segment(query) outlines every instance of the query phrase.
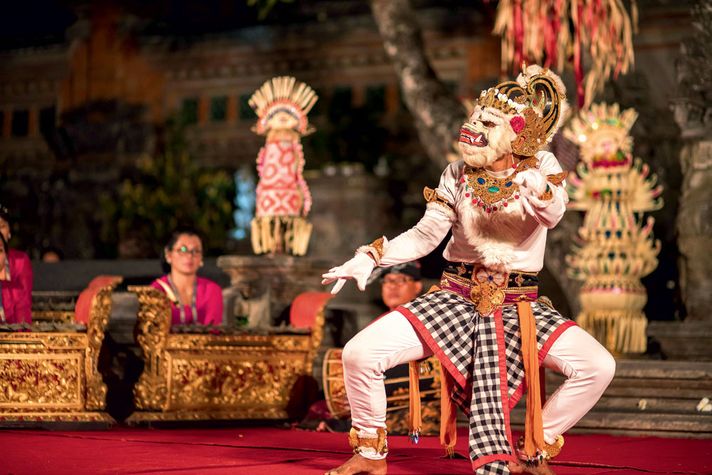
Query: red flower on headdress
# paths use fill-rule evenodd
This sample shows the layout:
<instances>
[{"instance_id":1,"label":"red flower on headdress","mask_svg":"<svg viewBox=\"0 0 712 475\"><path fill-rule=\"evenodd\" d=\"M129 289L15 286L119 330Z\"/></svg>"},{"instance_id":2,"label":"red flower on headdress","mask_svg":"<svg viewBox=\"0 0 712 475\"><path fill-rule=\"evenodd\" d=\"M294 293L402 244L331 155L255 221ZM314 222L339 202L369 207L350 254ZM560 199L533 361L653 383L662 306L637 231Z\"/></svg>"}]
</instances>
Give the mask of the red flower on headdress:
<instances>
[{"instance_id":1,"label":"red flower on headdress","mask_svg":"<svg viewBox=\"0 0 712 475\"><path fill-rule=\"evenodd\" d=\"M510 124L513 130L516 134L519 134L524 128L526 124L525 120L522 116L518 115L516 115L511 119L510 120Z\"/></svg>"}]
</instances>

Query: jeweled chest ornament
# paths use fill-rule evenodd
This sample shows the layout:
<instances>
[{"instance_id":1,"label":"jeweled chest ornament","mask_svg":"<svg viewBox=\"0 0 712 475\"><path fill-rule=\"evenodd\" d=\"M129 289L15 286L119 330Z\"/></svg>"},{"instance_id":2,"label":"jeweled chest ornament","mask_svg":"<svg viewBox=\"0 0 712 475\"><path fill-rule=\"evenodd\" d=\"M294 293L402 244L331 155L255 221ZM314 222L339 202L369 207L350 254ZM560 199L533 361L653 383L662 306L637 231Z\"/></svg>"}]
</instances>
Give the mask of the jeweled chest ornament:
<instances>
[{"instance_id":1,"label":"jeweled chest ornament","mask_svg":"<svg viewBox=\"0 0 712 475\"><path fill-rule=\"evenodd\" d=\"M513 181L517 174L524 170L536 167L538 160L534 157L530 157L519 162L513 172L509 175L505 177L499 178L491 176L486 172L484 168L474 168L467 166L460 183L465 186L465 198L469 200L473 206L481 208L487 213L495 212L504 208L508 207L509 203L520 198L519 187Z\"/></svg>"}]
</instances>

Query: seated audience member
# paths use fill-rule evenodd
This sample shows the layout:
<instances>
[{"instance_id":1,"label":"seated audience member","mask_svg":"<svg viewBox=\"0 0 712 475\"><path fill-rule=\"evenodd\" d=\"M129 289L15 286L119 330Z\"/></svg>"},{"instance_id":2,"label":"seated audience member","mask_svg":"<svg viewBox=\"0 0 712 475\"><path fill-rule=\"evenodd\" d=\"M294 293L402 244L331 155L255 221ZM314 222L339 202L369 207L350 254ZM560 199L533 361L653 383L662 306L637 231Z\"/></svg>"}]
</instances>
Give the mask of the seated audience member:
<instances>
[{"instance_id":1,"label":"seated audience member","mask_svg":"<svg viewBox=\"0 0 712 475\"><path fill-rule=\"evenodd\" d=\"M45 263L57 263L63 260L63 254L60 249L52 246L47 246L42 249L40 257L40 260Z\"/></svg>"},{"instance_id":2,"label":"seated audience member","mask_svg":"<svg viewBox=\"0 0 712 475\"><path fill-rule=\"evenodd\" d=\"M0 204L0 240L2 241L0 261L0 286L2 290L0 294L0 323L31 323L31 301L33 282L33 275L29 257L23 252L9 248L8 243L11 236L9 211Z\"/></svg>"},{"instance_id":3,"label":"seated audience member","mask_svg":"<svg viewBox=\"0 0 712 475\"><path fill-rule=\"evenodd\" d=\"M389 310L393 310L399 306L409 302L419 296L422 291L421 272L419 262L409 262L384 269L381 275L381 295L383 303L387 306Z\"/></svg>"},{"instance_id":4,"label":"seated audience member","mask_svg":"<svg viewBox=\"0 0 712 475\"><path fill-rule=\"evenodd\" d=\"M172 303L172 325L187 324L221 325L223 316L223 302L221 289L215 282L197 275L197 271L203 264L202 242L196 231L186 228L174 231L165 247L161 261L163 269L166 275L155 280L151 285L164 292Z\"/></svg>"}]
</instances>

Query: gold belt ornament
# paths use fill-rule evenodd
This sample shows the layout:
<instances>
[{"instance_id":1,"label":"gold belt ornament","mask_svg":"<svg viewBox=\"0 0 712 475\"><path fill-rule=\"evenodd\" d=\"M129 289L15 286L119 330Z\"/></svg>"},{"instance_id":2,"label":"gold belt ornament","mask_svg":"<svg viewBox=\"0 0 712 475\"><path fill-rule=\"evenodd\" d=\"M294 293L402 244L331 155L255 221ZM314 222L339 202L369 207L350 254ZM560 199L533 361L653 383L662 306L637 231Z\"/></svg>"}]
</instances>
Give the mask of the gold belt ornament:
<instances>
[{"instance_id":1,"label":"gold belt ornament","mask_svg":"<svg viewBox=\"0 0 712 475\"><path fill-rule=\"evenodd\" d=\"M456 293L472 302L480 315L485 316L490 315L496 308L506 305L512 305L518 302L536 300L538 291L538 281L536 273L519 271L503 272L461 263L457 266L451 265L443 272L440 284L435 290L444 290Z\"/></svg>"},{"instance_id":2,"label":"gold belt ornament","mask_svg":"<svg viewBox=\"0 0 712 475\"><path fill-rule=\"evenodd\" d=\"M474 283L470 291L470 297L472 301L481 315L489 315L499 306L503 305L505 298L505 294L504 290L491 283Z\"/></svg>"},{"instance_id":3,"label":"gold belt ornament","mask_svg":"<svg viewBox=\"0 0 712 475\"><path fill-rule=\"evenodd\" d=\"M497 272L483 268L475 270L472 274L472 280L471 284L470 297L472 301L481 315L490 315L495 309L503 304L505 300L505 294L504 289L507 288L509 273Z\"/></svg>"},{"instance_id":4,"label":"gold belt ornament","mask_svg":"<svg viewBox=\"0 0 712 475\"><path fill-rule=\"evenodd\" d=\"M491 314L496 308L504 304L506 296L505 290L508 285L509 274L505 272L498 272L482 268L473 269L471 280L457 275L446 272L443 275L441 284L443 288L456 288L458 293L466 297L466 293L469 289L469 297L480 314L484 316Z\"/></svg>"}]
</instances>

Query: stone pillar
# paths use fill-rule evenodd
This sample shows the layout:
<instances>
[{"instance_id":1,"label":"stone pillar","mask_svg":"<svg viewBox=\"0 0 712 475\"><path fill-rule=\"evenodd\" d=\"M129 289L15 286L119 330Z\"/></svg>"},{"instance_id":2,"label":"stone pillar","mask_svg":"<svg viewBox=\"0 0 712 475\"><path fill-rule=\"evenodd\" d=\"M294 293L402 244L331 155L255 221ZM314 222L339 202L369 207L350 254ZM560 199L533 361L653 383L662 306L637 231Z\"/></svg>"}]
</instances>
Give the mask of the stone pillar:
<instances>
[{"instance_id":1,"label":"stone pillar","mask_svg":"<svg viewBox=\"0 0 712 475\"><path fill-rule=\"evenodd\" d=\"M712 88L712 62L706 52L712 48L712 1L705 0L692 8L694 36L681 45L681 56L676 63L677 68L678 96L672 103L674 118L679 127L684 144L680 156L680 161L683 175L676 226L680 254L679 269L682 298L687 315L683 322L657 322L649 327L649 334L659 341L663 355L669 358L704 360L712 360L709 343L712 338L712 270L712 154L712 104L709 93Z\"/></svg>"},{"instance_id":2,"label":"stone pillar","mask_svg":"<svg viewBox=\"0 0 712 475\"><path fill-rule=\"evenodd\" d=\"M232 291L241 293L241 298L247 301L258 302L265 302L269 313L270 322L259 321L256 326L262 327L276 324L288 318L284 313L295 297L304 291L322 291L327 290L320 284L321 274L334 265L333 263L318 259L280 255L247 256L227 255L218 258L217 265L230 276Z\"/></svg>"},{"instance_id":3,"label":"stone pillar","mask_svg":"<svg viewBox=\"0 0 712 475\"><path fill-rule=\"evenodd\" d=\"M712 259L710 252L712 248L712 139L712 123L708 123L706 128L696 127L691 121L681 126L685 142L680 157L683 175L679 209L676 225L680 255L679 266L681 295L686 311L686 319L681 322L657 322L649 328L649 334L660 342L662 354L671 359L700 360L712 360L709 343L712 339ZM703 116L712 117L712 105L708 105ZM682 117L677 105L676 118ZM694 113L690 117L701 117Z\"/></svg>"},{"instance_id":4,"label":"stone pillar","mask_svg":"<svg viewBox=\"0 0 712 475\"><path fill-rule=\"evenodd\" d=\"M681 290L687 313L686 322L701 321L712 323L712 259L709 254L712 249L712 142L709 138L712 134L712 130L706 132L706 139L702 140L698 137L688 140L681 153L683 179L677 223L678 243L681 256L679 261Z\"/></svg>"},{"instance_id":5,"label":"stone pillar","mask_svg":"<svg viewBox=\"0 0 712 475\"><path fill-rule=\"evenodd\" d=\"M358 164L336 164L325 168L324 172L312 172L305 175L311 189L313 198L313 206L310 218L314 228L308 255L322 257L329 260L332 267L353 256L355 249L383 235L392 238L404 230L397 223L391 207L392 198L388 196L387 184L380 179L363 171L363 167Z\"/></svg>"}]
</instances>

